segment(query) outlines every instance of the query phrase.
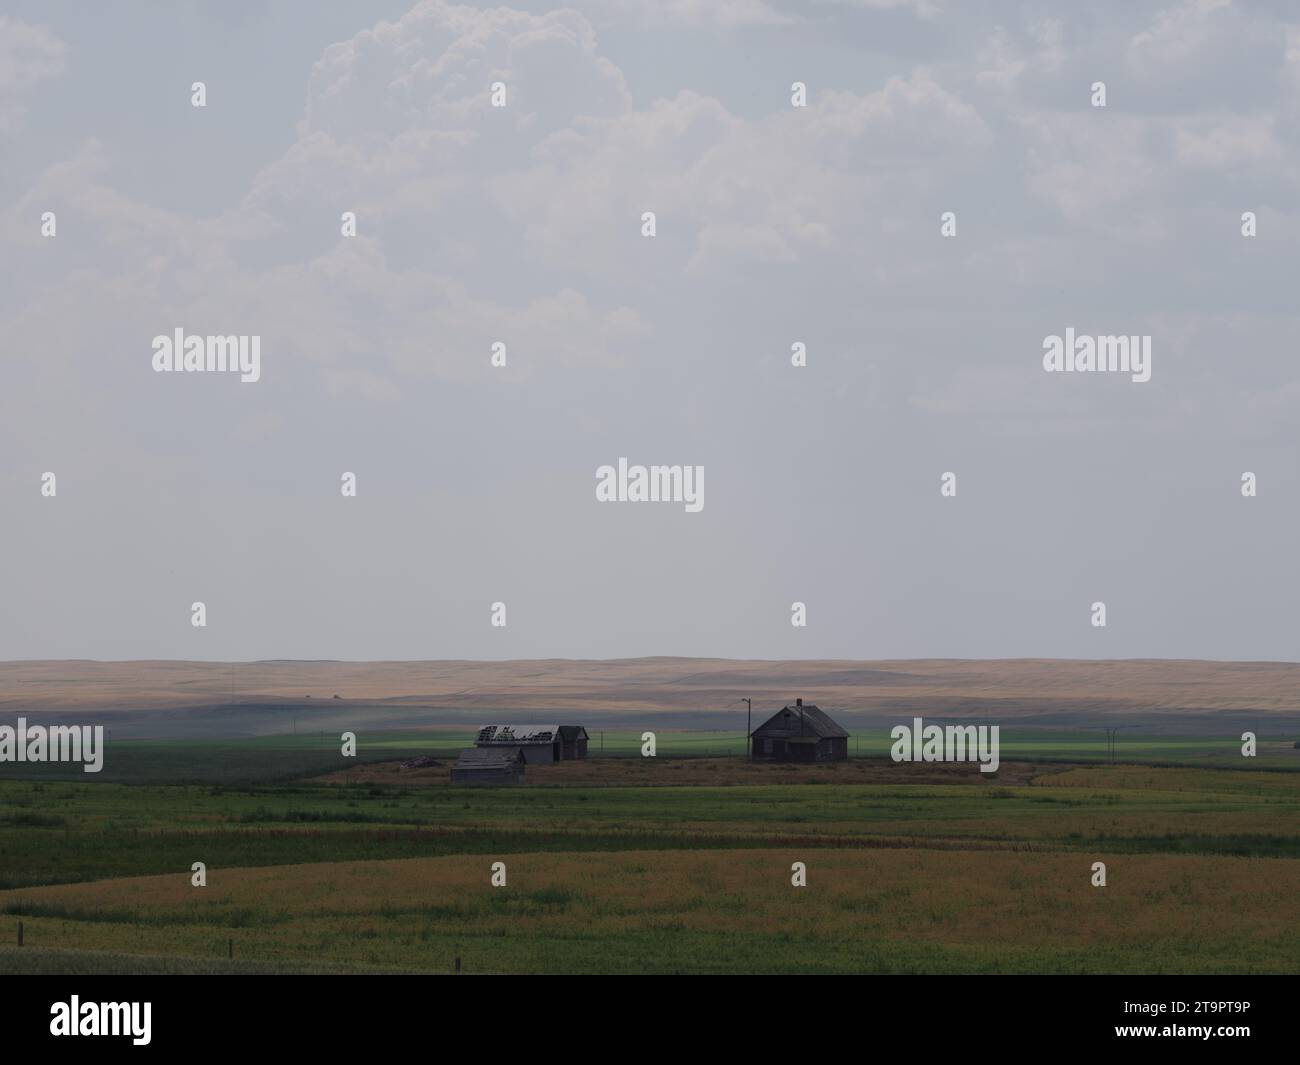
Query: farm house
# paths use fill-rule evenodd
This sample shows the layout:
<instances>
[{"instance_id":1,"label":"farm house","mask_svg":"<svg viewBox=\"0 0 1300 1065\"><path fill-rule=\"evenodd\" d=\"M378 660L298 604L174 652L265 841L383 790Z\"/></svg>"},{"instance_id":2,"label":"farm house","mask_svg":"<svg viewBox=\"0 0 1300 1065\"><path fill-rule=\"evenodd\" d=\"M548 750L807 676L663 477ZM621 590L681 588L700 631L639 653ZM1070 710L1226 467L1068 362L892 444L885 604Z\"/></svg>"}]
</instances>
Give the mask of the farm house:
<instances>
[{"instance_id":1,"label":"farm house","mask_svg":"<svg viewBox=\"0 0 1300 1065\"><path fill-rule=\"evenodd\" d=\"M848 732L814 704L804 704L802 698L798 698L794 706L786 706L752 732L751 737L751 756L757 760L792 762L820 762L845 760L848 756Z\"/></svg>"},{"instance_id":2,"label":"farm house","mask_svg":"<svg viewBox=\"0 0 1300 1065\"><path fill-rule=\"evenodd\" d=\"M585 728L580 726L534 725L489 725L480 730L475 742L479 749L518 748L528 764L544 764L577 758L586 758L588 738Z\"/></svg>"},{"instance_id":3,"label":"farm house","mask_svg":"<svg viewBox=\"0 0 1300 1065\"><path fill-rule=\"evenodd\" d=\"M524 783L525 761L519 749L510 747L496 748L475 748L463 749L451 773L452 784L483 785L507 785Z\"/></svg>"}]
</instances>

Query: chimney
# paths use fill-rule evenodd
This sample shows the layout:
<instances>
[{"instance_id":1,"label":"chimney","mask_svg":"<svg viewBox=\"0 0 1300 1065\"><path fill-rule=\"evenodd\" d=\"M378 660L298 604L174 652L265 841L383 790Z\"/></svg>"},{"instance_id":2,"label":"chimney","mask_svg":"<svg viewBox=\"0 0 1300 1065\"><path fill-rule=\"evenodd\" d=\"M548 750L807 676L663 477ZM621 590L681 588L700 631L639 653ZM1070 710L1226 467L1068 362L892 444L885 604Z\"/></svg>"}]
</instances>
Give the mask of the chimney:
<instances>
[{"instance_id":1,"label":"chimney","mask_svg":"<svg viewBox=\"0 0 1300 1065\"><path fill-rule=\"evenodd\" d=\"M803 703L802 698L798 697L796 700L796 707L802 707Z\"/></svg>"}]
</instances>

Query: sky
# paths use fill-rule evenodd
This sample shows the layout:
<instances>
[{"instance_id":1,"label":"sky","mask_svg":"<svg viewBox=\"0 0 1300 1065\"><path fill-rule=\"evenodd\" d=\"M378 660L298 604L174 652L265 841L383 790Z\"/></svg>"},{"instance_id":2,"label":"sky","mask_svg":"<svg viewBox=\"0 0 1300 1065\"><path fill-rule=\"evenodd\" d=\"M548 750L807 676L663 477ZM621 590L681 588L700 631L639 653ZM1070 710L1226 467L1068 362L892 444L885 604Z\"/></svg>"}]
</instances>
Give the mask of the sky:
<instances>
[{"instance_id":1,"label":"sky","mask_svg":"<svg viewBox=\"0 0 1300 1065\"><path fill-rule=\"evenodd\" d=\"M1292 3L885 0L602 0L486 6L399 2L93 4L9 1L0 28L0 659L383 659L683 656L775 658L1142 657L1297 660L1300 643L1300 391L1296 273L1300 244L1300 13ZM627 463L703 467L704 506L598 499L598 468ZM1151 376L1045 370L1045 338L1075 335L1151 337ZM259 336L261 376L154 370L154 337Z\"/></svg>"}]
</instances>

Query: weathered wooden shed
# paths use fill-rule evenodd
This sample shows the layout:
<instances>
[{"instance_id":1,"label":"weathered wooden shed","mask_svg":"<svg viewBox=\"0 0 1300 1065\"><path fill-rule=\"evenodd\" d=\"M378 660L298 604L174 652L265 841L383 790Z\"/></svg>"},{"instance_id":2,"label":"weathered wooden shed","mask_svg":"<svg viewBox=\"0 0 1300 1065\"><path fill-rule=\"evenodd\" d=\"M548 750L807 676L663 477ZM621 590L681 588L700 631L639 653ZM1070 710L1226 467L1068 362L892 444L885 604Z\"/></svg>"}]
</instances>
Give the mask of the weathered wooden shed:
<instances>
[{"instance_id":1,"label":"weathered wooden shed","mask_svg":"<svg viewBox=\"0 0 1300 1065\"><path fill-rule=\"evenodd\" d=\"M754 760L793 762L820 762L845 760L848 756L848 732L814 704L804 704L802 698L798 698L794 706L786 706L751 733L751 752Z\"/></svg>"},{"instance_id":2,"label":"weathered wooden shed","mask_svg":"<svg viewBox=\"0 0 1300 1065\"><path fill-rule=\"evenodd\" d=\"M524 783L526 761L518 748L505 747L499 748L476 748L462 750L451 773L452 783L470 785L507 785Z\"/></svg>"},{"instance_id":3,"label":"weathered wooden shed","mask_svg":"<svg viewBox=\"0 0 1300 1065\"><path fill-rule=\"evenodd\" d=\"M589 737L584 727L575 725L559 726L561 747L560 748L561 760L583 759L587 758Z\"/></svg>"}]
</instances>

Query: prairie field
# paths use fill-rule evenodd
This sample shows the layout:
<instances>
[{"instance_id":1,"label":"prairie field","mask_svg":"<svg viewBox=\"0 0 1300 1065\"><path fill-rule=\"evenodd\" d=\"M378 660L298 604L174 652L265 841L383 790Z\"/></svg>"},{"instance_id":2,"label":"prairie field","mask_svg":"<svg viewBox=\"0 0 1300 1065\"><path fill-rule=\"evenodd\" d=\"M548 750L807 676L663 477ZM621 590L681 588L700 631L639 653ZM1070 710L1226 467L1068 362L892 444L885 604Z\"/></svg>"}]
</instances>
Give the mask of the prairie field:
<instances>
[{"instance_id":1,"label":"prairie field","mask_svg":"<svg viewBox=\"0 0 1300 1065\"><path fill-rule=\"evenodd\" d=\"M371 967L447 971L459 955L467 972L1210 972L1295 971L1300 944L1293 909L1300 887L1300 861L1139 854L1115 862L1105 890L1089 886L1087 855L922 849L831 849L780 846L755 849L697 849L505 854L507 885L491 888L486 854L219 870L201 891L174 874L59 886L4 896L4 906L25 913L33 944L77 942L81 950L220 958L233 940L235 956L295 964L317 960ZM808 887L792 888L789 869L796 860L807 864Z\"/></svg>"},{"instance_id":2,"label":"prairie field","mask_svg":"<svg viewBox=\"0 0 1300 1065\"><path fill-rule=\"evenodd\" d=\"M223 744L230 773L223 781L190 781L182 753L172 782L151 756L117 779L0 779L0 972L451 972L458 957L464 973L699 972L1219 973L1300 971L1300 772L1204 766L1007 761L987 776L971 766L903 764L867 757L832 766L771 766L718 757L605 758L529 769L527 785L514 788L453 788L447 764L402 770L408 743L401 737L347 769L330 768L309 743L272 745L286 757L259 763L259 741ZM207 886L191 886L193 862L206 864ZM1092 886L1092 864L1106 863L1107 885ZM794 862L806 865L807 887L791 885ZM505 886L490 883L494 862L506 863Z\"/></svg>"},{"instance_id":3,"label":"prairie field","mask_svg":"<svg viewBox=\"0 0 1300 1065\"><path fill-rule=\"evenodd\" d=\"M1271 720L1296 725L1300 663L1185 660L1082 660L1078 659L740 660L704 658L651 657L615 660L413 661L0 661L0 710L101 712L122 724L134 716L151 715L154 729L170 727L192 739L206 730L239 728L257 736L287 731L290 716L357 724L359 712L374 726L390 729L461 719L468 729L487 717L518 715L540 722L563 717L609 727L652 714L688 727L731 727L743 737L744 717L737 696L751 696L755 705L777 709L797 694L852 720L920 713L958 717L994 714L1004 723L1038 721L1057 727L1177 720L1183 733L1219 732L1227 717L1242 718L1266 731Z\"/></svg>"}]
</instances>

